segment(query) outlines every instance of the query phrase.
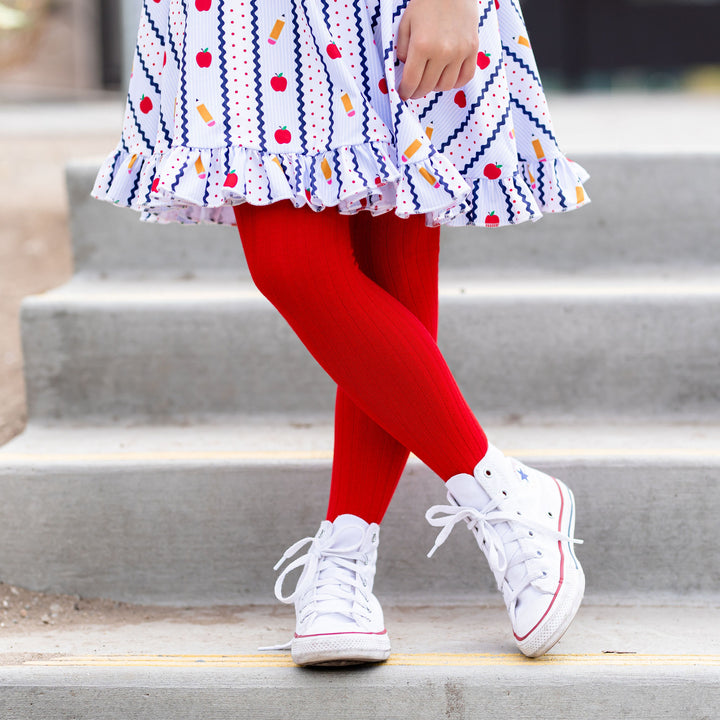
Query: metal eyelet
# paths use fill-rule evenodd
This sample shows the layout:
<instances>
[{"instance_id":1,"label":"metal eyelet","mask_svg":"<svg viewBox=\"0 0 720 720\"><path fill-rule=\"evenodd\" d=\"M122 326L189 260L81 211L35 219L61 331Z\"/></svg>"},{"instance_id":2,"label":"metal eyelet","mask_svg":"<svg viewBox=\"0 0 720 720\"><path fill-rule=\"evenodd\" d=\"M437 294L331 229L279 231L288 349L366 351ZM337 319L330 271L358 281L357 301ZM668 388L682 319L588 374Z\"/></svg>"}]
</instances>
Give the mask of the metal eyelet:
<instances>
[{"instance_id":1,"label":"metal eyelet","mask_svg":"<svg viewBox=\"0 0 720 720\"><path fill-rule=\"evenodd\" d=\"M543 556L543 552L540 550L538 550L537 553L536 553L538 557L542 557Z\"/></svg>"},{"instance_id":2,"label":"metal eyelet","mask_svg":"<svg viewBox=\"0 0 720 720\"><path fill-rule=\"evenodd\" d=\"M552 518L553 516L552 512L548 511L548 516Z\"/></svg>"},{"instance_id":3,"label":"metal eyelet","mask_svg":"<svg viewBox=\"0 0 720 720\"><path fill-rule=\"evenodd\" d=\"M534 533L531 529L529 532L529 536L532 537L534 537Z\"/></svg>"},{"instance_id":4,"label":"metal eyelet","mask_svg":"<svg viewBox=\"0 0 720 720\"><path fill-rule=\"evenodd\" d=\"M507 491L505 490L503 490L501 491L503 496L507 497L508 495Z\"/></svg>"},{"instance_id":5,"label":"metal eyelet","mask_svg":"<svg viewBox=\"0 0 720 720\"><path fill-rule=\"evenodd\" d=\"M488 469L484 471L487 478L492 477L492 471Z\"/></svg>"}]
</instances>

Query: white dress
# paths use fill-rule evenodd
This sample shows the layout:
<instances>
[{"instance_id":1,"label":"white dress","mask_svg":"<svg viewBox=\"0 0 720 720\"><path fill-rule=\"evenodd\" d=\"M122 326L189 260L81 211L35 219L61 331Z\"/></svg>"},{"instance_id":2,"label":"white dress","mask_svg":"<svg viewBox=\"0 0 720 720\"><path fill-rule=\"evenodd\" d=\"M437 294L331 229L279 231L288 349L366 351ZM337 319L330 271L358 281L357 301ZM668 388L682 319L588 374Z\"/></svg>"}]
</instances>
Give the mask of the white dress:
<instances>
[{"instance_id":1,"label":"white dress","mask_svg":"<svg viewBox=\"0 0 720 720\"><path fill-rule=\"evenodd\" d=\"M145 221L235 224L231 205L249 202L259 206L289 198L297 208L306 203L317 212L334 205L345 215L365 209L377 215L392 210L400 217L424 213L426 226L502 226L540 218L542 213L568 211L590 202L582 186L589 174L560 152L518 0L480 0L479 51L474 78L463 87L402 101L396 91L404 69L395 52L397 31L407 0L144 0L121 140L100 168L92 196L138 210Z\"/></svg>"}]
</instances>

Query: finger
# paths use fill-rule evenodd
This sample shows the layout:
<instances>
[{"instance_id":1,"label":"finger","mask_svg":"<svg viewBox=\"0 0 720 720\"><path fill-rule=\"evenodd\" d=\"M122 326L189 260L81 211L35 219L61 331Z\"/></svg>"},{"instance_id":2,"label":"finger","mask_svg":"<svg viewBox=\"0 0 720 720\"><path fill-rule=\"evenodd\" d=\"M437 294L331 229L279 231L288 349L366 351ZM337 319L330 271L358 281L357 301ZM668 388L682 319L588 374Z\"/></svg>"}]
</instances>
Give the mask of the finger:
<instances>
[{"instance_id":1,"label":"finger","mask_svg":"<svg viewBox=\"0 0 720 720\"><path fill-rule=\"evenodd\" d=\"M468 84L474 77L477 70L477 59L476 54L468 58L462 63L458 76L458 85L455 87L461 87Z\"/></svg>"},{"instance_id":2,"label":"finger","mask_svg":"<svg viewBox=\"0 0 720 720\"><path fill-rule=\"evenodd\" d=\"M430 60L427 63L421 80L413 96L415 98L420 98L437 89L441 77L447 65L443 61L435 60Z\"/></svg>"},{"instance_id":3,"label":"finger","mask_svg":"<svg viewBox=\"0 0 720 720\"><path fill-rule=\"evenodd\" d=\"M442 91L450 90L457 87L461 87L463 83L458 82L462 65L462 61L457 61L457 62L449 64L445 68L438 79L435 90Z\"/></svg>"},{"instance_id":4,"label":"finger","mask_svg":"<svg viewBox=\"0 0 720 720\"><path fill-rule=\"evenodd\" d=\"M406 63L408 50L410 34L410 23L408 15L404 13L399 24L397 37L396 54L397 58Z\"/></svg>"},{"instance_id":5,"label":"finger","mask_svg":"<svg viewBox=\"0 0 720 720\"><path fill-rule=\"evenodd\" d=\"M400 84L397 88L399 94L402 99L406 100L413 97L422 80L425 71L426 61L423 55L414 50L414 45L409 43L407 61L404 66Z\"/></svg>"}]
</instances>

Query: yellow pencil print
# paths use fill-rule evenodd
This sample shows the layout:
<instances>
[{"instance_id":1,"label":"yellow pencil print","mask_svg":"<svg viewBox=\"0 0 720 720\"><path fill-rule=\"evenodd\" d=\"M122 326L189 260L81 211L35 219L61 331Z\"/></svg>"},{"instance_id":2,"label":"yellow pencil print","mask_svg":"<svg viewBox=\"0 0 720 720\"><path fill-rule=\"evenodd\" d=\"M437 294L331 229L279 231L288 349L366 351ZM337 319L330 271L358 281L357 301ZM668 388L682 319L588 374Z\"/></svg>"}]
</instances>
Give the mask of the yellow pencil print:
<instances>
[{"instance_id":1,"label":"yellow pencil print","mask_svg":"<svg viewBox=\"0 0 720 720\"><path fill-rule=\"evenodd\" d=\"M355 111L348 93L344 93L341 98L345 109L349 117L355 116Z\"/></svg>"},{"instance_id":2,"label":"yellow pencil print","mask_svg":"<svg viewBox=\"0 0 720 720\"><path fill-rule=\"evenodd\" d=\"M528 172L530 179L531 183L531 187L534 189L536 186L536 181L532 173L528 167Z\"/></svg>"},{"instance_id":3,"label":"yellow pencil print","mask_svg":"<svg viewBox=\"0 0 720 720\"><path fill-rule=\"evenodd\" d=\"M531 46L527 37L520 35L522 36L518 36L518 44L523 45L529 48Z\"/></svg>"},{"instance_id":4,"label":"yellow pencil print","mask_svg":"<svg viewBox=\"0 0 720 720\"><path fill-rule=\"evenodd\" d=\"M539 140L536 139L531 142L535 151L537 159L542 161L545 160L545 154L542 146Z\"/></svg>"},{"instance_id":5,"label":"yellow pencil print","mask_svg":"<svg viewBox=\"0 0 720 720\"><path fill-rule=\"evenodd\" d=\"M202 162L201 156L198 156L195 162L194 166L197 174L200 179L204 179L207 175L205 168Z\"/></svg>"},{"instance_id":6,"label":"yellow pencil print","mask_svg":"<svg viewBox=\"0 0 720 720\"><path fill-rule=\"evenodd\" d=\"M215 121L210 113L204 104L200 103L197 105L197 109L200 115L209 127L215 126Z\"/></svg>"},{"instance_id":7,"label":"yellow pencil print","mask_svg":"<svg viewBox=\"0 0 720 720\"><path fill-rule=\"evenodd\" d=\"M576 193L577 203L580 204L584 202L585 200L585 196L584 191L582 186L576 186Z\"/></svg>"},{"instance_id":8,"label":"yellow pencil print","mask_svg":"<svg viewBox=\"0 0 720 720\"><path fill-rule=\"evenodd\" d=\"M425 128L426 135L430 140L432 137L433 132L434 128L432 124L430 124Z\"/></svg>"},{"instance_id":9,"label":"yellow pencil print","mask_svg":"<svg viewBox=\"0 0 720 720\"><path fill-rule=\"evenodd\" d=\"M402 160L406 162L422 145L421 141L418 139L416 139L407 147L402 156Z\"/></svg>"},{"instance_id":10,"label":"yellow pencil print","mask_svg":"<svg viewBox=\"0 0 720 720\"><path fill-rule=\"evenodd\" d=\"M129 162L128 167L128 172L131 172L134 165L137 160L138 156L137 154L133 154Z\"/></svg>"},{"instance_id":11,"label":"yellow pencil print","mask_svg":"<svg viewBox=\"0 0 720 720\"><path fill-rule=\"evenodd\" d=\"M321 168L324 176L329 184L333 183L332 182L332 172L329 164L327 159L323 159L321 163Z\"/></svg>"},{"instance_id":12,"label":"yellow pencil print","mask_svg":"<svg viewBox=\"0 0 720 720\"><path fill-rule=\"evenodd\" d=\"M419 170L420 174L435 188L439 188L440 184L432 174L424 168L420 166Z\"/></svg>"},{"instance_id":13,"label":"yellow pencil print","mask_svg":"<svg viewBox=\"0 0 720 720\"><path fill-rule=\"evenodd\" d=\"M278 18L275 22L268 39L269 44L274 45L278 40L284 26L285 22L282 18Z\"/></svg>"},{"instance_id":14,"label":"yellow pencil print","mask_svg":"<svg viewBox=\"0 0 720 720\"><path fill-rule=\"evenodd\" d=\"M276 163L284 173L284 169L277 155L275 155L274 157L273 155L272 161Z\"/></svg>"}]
</instances>

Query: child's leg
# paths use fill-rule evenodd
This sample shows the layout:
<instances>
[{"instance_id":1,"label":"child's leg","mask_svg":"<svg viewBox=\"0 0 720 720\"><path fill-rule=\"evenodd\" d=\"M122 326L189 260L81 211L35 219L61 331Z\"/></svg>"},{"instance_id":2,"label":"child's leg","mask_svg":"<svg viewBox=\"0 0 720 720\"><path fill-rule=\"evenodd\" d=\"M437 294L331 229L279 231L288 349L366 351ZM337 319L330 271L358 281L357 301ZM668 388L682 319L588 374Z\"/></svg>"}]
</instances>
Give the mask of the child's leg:
<instances>
[{"instance_id":1,"label":"child's leg","mask_svg":"<svg viewBox=\"0 0 720 720\"><path fill-rule=\"evenodd\" d=\"M284 316L306 347L334 380L363 411L445 480L456 474L471 471L487 451L487 441L483 431L463 397L431 333L415 315L360 270L353 253L348 216L340 215L333 207L317 213L306 207L296 209L289 200L260 207L245 203L234 208L249 268L256 285Z\"/></svg>"},{"instance_id":2,"label":"child's leg","mask_svg":"<svg viewBox=\"0 0 720 720\"><path fill-rule=\"evenodd\" d=\"M374 217L366 210L349 217L353 251L362 272L407 307L425 326L433 337L437 337L438 313L438 267L440 228L426 227L423 215L415 215L405 220L390 212ZM369 523L381 523L408 458L409 450L367 416L348 396L342 388L338 387L335 410L335 438L332 475L327 519L332 521L341 514L354 514Z\"/></svg>"}]
</instances>

